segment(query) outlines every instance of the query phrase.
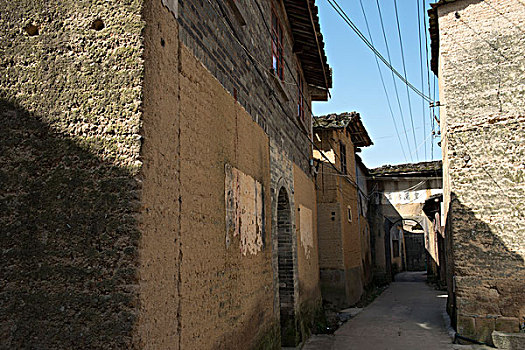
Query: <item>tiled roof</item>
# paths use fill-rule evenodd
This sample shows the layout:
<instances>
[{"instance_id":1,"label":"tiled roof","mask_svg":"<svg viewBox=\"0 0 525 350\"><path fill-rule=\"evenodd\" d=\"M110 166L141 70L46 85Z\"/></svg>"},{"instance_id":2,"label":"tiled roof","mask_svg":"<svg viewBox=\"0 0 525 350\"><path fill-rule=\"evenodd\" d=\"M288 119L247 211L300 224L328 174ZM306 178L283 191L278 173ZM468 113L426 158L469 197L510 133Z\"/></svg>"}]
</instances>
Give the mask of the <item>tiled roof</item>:
<instances>
[{"instance_id":1,"label":"tiled roof","mask_svg":"<svg viewBox=\"0 0 525 350\"><path fill-rule=\"evenodd\" d=\"M323 89L327 97L328 91L332 86L332 77L331 70L328 64L324 46L323 37L321 33L319 21L318 10L314 0L285 0L284 4L290 24L291 29L294 40L294 50L302 64L305 78L308 84Z\"/></svg>"},{"instance_id":2,"label":"tiled roof","mask_svg":"<svg viewBox=\"0 0 525 350\"><path fill-rule=\"evenodd\" d=\"M396 165L387 165L369 170L370 175L375 177L382 176L402 176L413 175L428 174L436 176L442 176L442 161L436 161L413 163L402 164Z\"/></svg>"},{"instance_id":3,"label":"tiled roof","mask_svg":"<svg viewBox=\"0 0 525 350\"><path fill-rule=\"evenodd\" d=\"M368 134L361 120L360 114L357 112L346 112L339 114L331 114L315 117L313 125L315 129L342 129L346 128L350 134L353 144L357 147L364 147L374 145Z\"/></svg>"}]
</instances>

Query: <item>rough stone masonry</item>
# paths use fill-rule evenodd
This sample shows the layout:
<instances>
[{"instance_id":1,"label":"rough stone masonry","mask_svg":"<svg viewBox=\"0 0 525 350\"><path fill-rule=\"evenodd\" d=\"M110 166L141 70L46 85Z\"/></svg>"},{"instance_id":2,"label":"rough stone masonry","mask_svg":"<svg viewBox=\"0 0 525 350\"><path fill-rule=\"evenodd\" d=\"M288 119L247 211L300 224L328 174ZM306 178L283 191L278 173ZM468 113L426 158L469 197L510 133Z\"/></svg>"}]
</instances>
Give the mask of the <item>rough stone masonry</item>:
<instances>
[{"instance_id":1,"label":"rough stone masonry","mask_svg":"<svg viewBox=\"0 0 525 350\"><path fill-rule=\"evenodd\" d=\"M449 280L449 307L460 335L488 343L492 342L492 331L517 332L525 328L525 143L525 9L523 2L512 0L491 1L463 0L459 1L440 1L429 11L433 54L432 62L434 73L439 73L444 179L444 194L449 242L452 254L448 256L452 271Z\"/></svg>"}]
</instances>

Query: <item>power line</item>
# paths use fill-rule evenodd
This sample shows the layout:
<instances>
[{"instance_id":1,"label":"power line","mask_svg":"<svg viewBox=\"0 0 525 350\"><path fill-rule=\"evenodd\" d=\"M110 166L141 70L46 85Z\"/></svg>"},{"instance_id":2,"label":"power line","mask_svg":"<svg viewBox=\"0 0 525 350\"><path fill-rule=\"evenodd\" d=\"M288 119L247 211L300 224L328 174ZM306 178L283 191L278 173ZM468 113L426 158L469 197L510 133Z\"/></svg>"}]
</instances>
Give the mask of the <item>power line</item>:
<instances>
[{"instance_id":1,"label":"power line","mask_svg":"<svg viewBox=\"0 0 525 350\"><path fill-rule=\"evenodd\" d=\"M395 15L396 17L397 27L400 46L402 59L402 63L405 80L407 79L406 67L404 54L404 50L402 41L402 37L401 33L398 13L397 2L398 1L394 0ZM414 140L414 144L416 147L417 143L414 129L413 114L411 104L410 94L409 92L408 85L406 85L407 96L409 109L409 113L411 122L412 130ZM417 147L416 150L416 161L419 157L418 156Z\"/></svg>"},{"instance_id":2,"label":"power line","mask_svg":"<svg viewBox=\"0 0 525 350\"><path fill-rule=\"evenodd\" d=\"M392 79L397 101L403 127L404 131L405 138L407 142L407 147L410 148L410 144L408 140L408 135L406 127L403 116L403 111L402 109L396 82L393 71L391 71ZM376 0L377 7L379 15L381 26L383 37L385 44L387 55L389 62L391 62L391 57L387 38L382 15L381 9L379 4L379 0Z\"/></svg>"},{"instance_id":3,"label":"power line","mask_svg":"<svg viewBox=\"0 0 525 350\"><path fill-rule=\"evenodd\" d=\"M433 133L430 133L424 140L423 142L416 146L416 148L412 154L417 153L417 150L422 147L420 146L426 145L427 140L432 136L433 136Z\"/></svg>"},{"instance_id":4,"label":"power line","mask_svg":"<svg viewBox=\"0 0 525 350\"><path fill-rule=\"evenodd\" d=\"M417 0L417 4L418 24L418 28L419 48L420 66L421 86L421 90L424 91L424 85L423 64L422 41L421 25L420 6L420 0ZM423 132L424 136L426 134L425 109L425 104L423 99L422 102L422 108L423 128ZM427 151L426 142L425 144L424 150L425 152L425 160L427 155Z\"/></svg>"},{"instance_id":5,"label":"power line","mask_svg":"<svg viewBox=\"0 0 525 350\"><path fill-rule=\"evenodd\" d=\"M425 19L428 18L425 10L426 8L426 0L423 0L423 7L424 21L423 25L424 29L425 45L425 52L427 71L427 79L428 95L431 96L430 69L430 64L428 48L428 36L429 36ZM431 128L433 133L435 133L435 128L434 119L432 115L433 109L429 104L429 115ZM433 160L434 137L432 137L431 142L431 159ZM434 98L435 101L435 95Z\"/></svg>"},{"instance_id":6,"label":"power line","mask_svg":"<svg viewBox=\"0 0 525 350\"><path fill-rule=\"evenodd\" d=\"M404 148L401 139L395 119L393 111L390 100L381 69L379 63L377 56L374 56L380 77L381 82L384 90L391 117L393 122L400 146L406 162L408 162ZM373 39L369 25L365 10L363 5L362 0L359 0L367 29L370 40L373 46Z\"/></svg>"},{"instance_id":7,"label":"power line","mask_svg":"<svg viewBox=\"0 0 525 350\"><path fill-rule=\"evenodd\" d=\"M434 102L431 98L427 96L422 92L420 91L397 71L381 54L366 38L357 27L351 20L345 12L337 3L335 0L326 0L336 11L365 44L369 47L372 51L390 70L411 89L418 95L422 98L429 102Z\"/></svg>"}]
</instances>

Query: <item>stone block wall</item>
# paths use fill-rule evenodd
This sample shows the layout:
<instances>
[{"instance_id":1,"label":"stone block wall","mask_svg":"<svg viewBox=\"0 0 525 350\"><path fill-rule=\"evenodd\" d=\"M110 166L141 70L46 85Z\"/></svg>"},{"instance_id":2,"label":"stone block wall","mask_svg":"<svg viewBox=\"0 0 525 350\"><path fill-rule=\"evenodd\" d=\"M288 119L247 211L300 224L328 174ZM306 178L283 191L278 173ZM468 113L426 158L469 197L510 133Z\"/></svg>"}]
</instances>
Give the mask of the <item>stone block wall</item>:
<instances>
[{"instance_id":1,"label":"stone block wall","mask_svg":"<svg viewBox=\"0 0 525 350\"><path fill-rule=\"evenodd\" d=\"M524 37L525 7L517 1L507 0L492 2L468 0L446 4L438 8L440 41L439 71L443 144L445 202L452 251L454 282L453 309L456 313L457 329L460 334L490 343L491 330L515 331L525 326L525 296L523 290L525 275L525 233L523 221L525 209L525 189L523 157L525 153L524 141L525 117L525 42Z\"/></svg>"}]
</instances>

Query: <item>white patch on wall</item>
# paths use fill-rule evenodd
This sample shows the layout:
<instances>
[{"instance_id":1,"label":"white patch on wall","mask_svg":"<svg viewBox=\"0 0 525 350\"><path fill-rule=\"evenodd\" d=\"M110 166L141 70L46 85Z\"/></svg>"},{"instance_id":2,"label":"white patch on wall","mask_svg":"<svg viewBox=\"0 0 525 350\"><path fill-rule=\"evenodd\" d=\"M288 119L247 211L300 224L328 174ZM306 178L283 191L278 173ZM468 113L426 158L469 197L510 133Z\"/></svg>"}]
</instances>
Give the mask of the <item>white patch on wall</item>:
<instances>
[{"instance_id":1,"label":"white patch on wall","mask_svg":"<svg viewBox=\"0 0 525 350\"><path fill-rule=\"evenodd\" d=\"M225 196L226 218L226 246L229 247L233 237L239 237L240 241L240 253L245 256L249 253L256 254L263 249L264 215L263 188L261 183L228 164L225 165Z\"/></svg>"},{"instance_id":2,"label":"white patch on wall","mask_svg":"<svg viewBox=\"0 0 525 350\"><path fill-rule=\"evenodd\" d=\"M313 250L313 219L312 210L304 206L299 205L299 210L300 232L301 244L304 250L306 258L310 259L312 248Z\"/></svg>"},{"instance_id":3,"label":"white patch on wall","mask_svg":"<svg viewBox=\"0 0 525 350\"><path fill-rule=\"evenodd\" d=\"M173 14L176 17L174 18L178 18L178 0L162 0L162 4L168 8Z\"/></svg>"},{"instance_id":4,"label":"white patch on wall","mask_svg":"<svg viewBox=\"0 0 525 350\"><path fill-rule=\"evenodd\" d=\"M382 200L382 204L387 204L389 203L393 205L398 204L424 203L430 196L443 193L442 189L431 189L429 194L426 189L422 189L424 190L410 191L385 192Z\"/></svg>"}]
</instances>

